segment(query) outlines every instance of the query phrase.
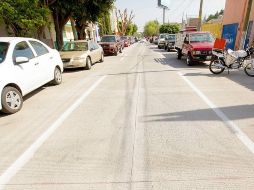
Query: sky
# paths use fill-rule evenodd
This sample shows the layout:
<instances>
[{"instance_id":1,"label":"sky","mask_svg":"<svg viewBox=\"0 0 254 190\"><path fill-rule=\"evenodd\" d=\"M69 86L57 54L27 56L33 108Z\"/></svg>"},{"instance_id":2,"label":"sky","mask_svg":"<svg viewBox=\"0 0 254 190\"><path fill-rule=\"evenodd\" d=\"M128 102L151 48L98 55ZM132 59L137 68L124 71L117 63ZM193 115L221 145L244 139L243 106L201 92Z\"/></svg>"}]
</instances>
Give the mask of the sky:
<instances>
[{"instance_id":1,"label":"sky","mask_svg":"<svg viewBox=\"0 0 254 190\"><path fill-rule=\"evenodd\" d=\"M119 9L123 11L127 7L129 14L133 10L135 16L133 22L138 25L139 31L143 31L145 23L151 20L158 20L161 24L163 21L163 10L157 7L157 0L116 0L115 6ZM166 11L166 15L165 22L182 22L182 17L186 18L186 16L191 17L198 16L199 10L200 0L161 0L166 3L169 9ZM222 9L224 9L226 0L204 0L203 11L203 16L213 14Z\"/></svg>"}]
</instances>

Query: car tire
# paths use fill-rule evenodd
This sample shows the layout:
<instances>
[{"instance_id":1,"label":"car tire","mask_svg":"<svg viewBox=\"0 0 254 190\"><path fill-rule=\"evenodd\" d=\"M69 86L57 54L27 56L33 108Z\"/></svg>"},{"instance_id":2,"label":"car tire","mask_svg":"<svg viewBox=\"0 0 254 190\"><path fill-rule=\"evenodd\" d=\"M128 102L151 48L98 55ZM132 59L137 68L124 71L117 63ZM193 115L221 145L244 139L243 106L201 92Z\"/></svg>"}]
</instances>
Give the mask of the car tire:
<instances>
[{"instance_id":1,"label":"car tire","mask_svg":"<svg viewBox=\"0 0 254 190\"><path fill-rule=\"evenodd\" d=\"M193 66L193 60L190 54L191 53L188 53L186 61L186 64L189 66Z\"/></svg>"},{"instance_id":2,"label":"car tire","mask_svg":"<svg viewBox=\"0 0 254 190\"><path fill-rule=\"evenodd\" d=\"M104 53L102 51L101 56L100 62L102 62L100 63L104 62Z\"/></svg>"},{"instance_id":3,"label":"car tire","mask_svg":"<svg viewBox=\"0 0 254 190\"><path fill-rule=\"evenodd\" d=\"M62 83L62 72L61 71L57 66L54 71L54 78L52 82L53 85L58 85Z\"/></svg>"},{"instance_id":4,"label":"car tire","mask_svg":"<svg viewBox=\"0 0 254 190\"><path fill-rule=\"evenodd\" d=\"M114 56L117 56L118 54L118 49L116 49L114 53Z\"/></svg>"},{"instance_id":5,"label":"car tire","mask_svg":"<svg viewBox=\"0 0 254 190\"><path fill-rule=\"evenodd\" d=\"M1 112L9 114L12 114L17 112L22 109L23 103L23 98L20 92L20 91L13 87L8 86L3 89L1 99L2 104L2 108Z\"/></svg>"},{"instance_id":6,"label":"car tire","mask_svg":"<svg viewBox=\"0 0 254 190\"><path fill-rule=\"evenodd\" d=\"M86 64L84 68L86 70L90 70L92 66L92 63L90 57L87 57L86 60Z\"/></svg>"},{"instance_id":7,"label":"car tire","mask_svg":"<svg viewBox=\"0 0 254 190\"><path fill-rule=\"evenodd\" d=\"M180 60L182 56L182 53L180 49L178 49L177 52L177 59L179 59Z\"/></svg>"}]
</instances>

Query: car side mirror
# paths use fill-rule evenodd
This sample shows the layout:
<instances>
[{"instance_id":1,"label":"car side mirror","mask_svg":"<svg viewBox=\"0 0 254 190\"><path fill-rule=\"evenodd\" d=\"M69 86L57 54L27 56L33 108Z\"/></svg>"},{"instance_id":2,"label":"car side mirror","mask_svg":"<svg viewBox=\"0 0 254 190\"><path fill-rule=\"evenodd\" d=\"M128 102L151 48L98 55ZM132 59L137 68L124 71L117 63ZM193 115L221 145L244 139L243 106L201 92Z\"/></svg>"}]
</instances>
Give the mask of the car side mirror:
<instances>
[{"instance_id":1,"label":"car side mirror","mask_svg":"<svg viewBox=\"0 0 254 190\"><path fill-rule=\"evenodd\" d=\"M29 62L29 58L25 57L16 57L15 62L18 64L26 63Z\"/></svg>"}]
</instances>

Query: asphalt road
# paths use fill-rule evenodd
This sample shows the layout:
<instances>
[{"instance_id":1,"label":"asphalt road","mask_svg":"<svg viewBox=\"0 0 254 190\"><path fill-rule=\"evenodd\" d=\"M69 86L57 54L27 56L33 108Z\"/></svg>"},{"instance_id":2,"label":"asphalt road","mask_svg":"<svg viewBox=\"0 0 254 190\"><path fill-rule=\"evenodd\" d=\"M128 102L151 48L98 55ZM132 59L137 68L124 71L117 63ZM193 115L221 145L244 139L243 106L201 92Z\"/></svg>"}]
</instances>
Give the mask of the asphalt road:
<instances>
[{"instance_id":1,"label":"asphalt road","mask_svg":"<svg viewBox=\"0 0 254 190\"><path fill-rule=\"evenodd\" d=\"M22 110L14 115L0 115L0 190L150 190L188 189L239 190L254 190L254 79L245 75L243 71L233 71L229 74L212 75L205 64L198 64L192 67L186 66L185 61L176 59L176 53L159 50L154 45L138 43L124 50L122 55L106 57L104 63L95 64L90 71L76 69L66 71L63 75L63 83L58 86L45 86L26 97Z\"/></svg>"}]
</instances>

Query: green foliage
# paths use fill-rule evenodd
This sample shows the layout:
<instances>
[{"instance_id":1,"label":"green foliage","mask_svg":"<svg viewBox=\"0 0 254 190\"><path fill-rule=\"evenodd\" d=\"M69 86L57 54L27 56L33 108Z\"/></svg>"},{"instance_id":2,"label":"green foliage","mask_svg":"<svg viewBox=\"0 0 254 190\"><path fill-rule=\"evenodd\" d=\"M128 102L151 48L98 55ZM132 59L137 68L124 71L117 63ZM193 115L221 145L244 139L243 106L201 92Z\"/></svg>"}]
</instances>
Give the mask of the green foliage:
<instances>
[{"instance_id":1,"label":"green foliage","mask_svg":"<svg viewBox=\"0 0 254 190\"><path fill-rule=\"evenodd\" d=\"M48 8L40 4L39 0L2 0L2 2L0 5L0 15L3 19L8 28L12 29L11 30L12 35L17 36L26 36L31 37L35 35L39 28L46 26L48 24L48 20L49 10Z\"/></svg>"},{"instance_id":2,"label":"green foliage","mask_svg":"<svg viewBox=\"0 0 254 190\"><path fill-rule=\"evenodd\" d=\"M126 35L128 35L132 36L137 32L138 28L136 24L130 23L132 24L129 24L126 30Z\"/></svg>"},{"instance_id":3,"label":"green foliage","mask_svg":"<svg viewBox=\"0 0 254 190\"><path fill-rule=\"evenodd\" d=\"M150 21L145 24L144 30L144 34L145 36L149 36L158 35L159 33L159 22L155 20L156 21Z\"/></svg>"},{"instance_id":4,"label":"green foliage","mask_svg":"<svg viewBox=\"0 0 254 190\"><path fill-rule=\"evenodd\" d=\"M165 33L174 34L179 32L180 30L180 25L178 24L164 24L162 25L161 25L159 30L161 34L162 33Z\"/></svg>"},{"instance_id":5,"label":"green foliage","mask_svg":"<svg viewBox=\"0 0 254 190\"><path fill-rule=\"evenodd\" d=\"M224 14L224 10L221 10L219 13L218 11L214 14L209 15L207 19L206 18L206 22L207 22L213 19L217 19L219 16Z\"/></svg>"},{"instance_id":6,"label":"green foliage","mask_svg":"<svg viewBox=\"0 0 254 190\"><path fill-rule=\"evenodd\" d=\"M98 22L100 30L100 35L107 35L105 34L111 35L112 33L111 22L110 17L110 13L108 12L109 13L104 13L106 14L100 17L102 18L99 18Z\"/></svg>"}]
</instances>

